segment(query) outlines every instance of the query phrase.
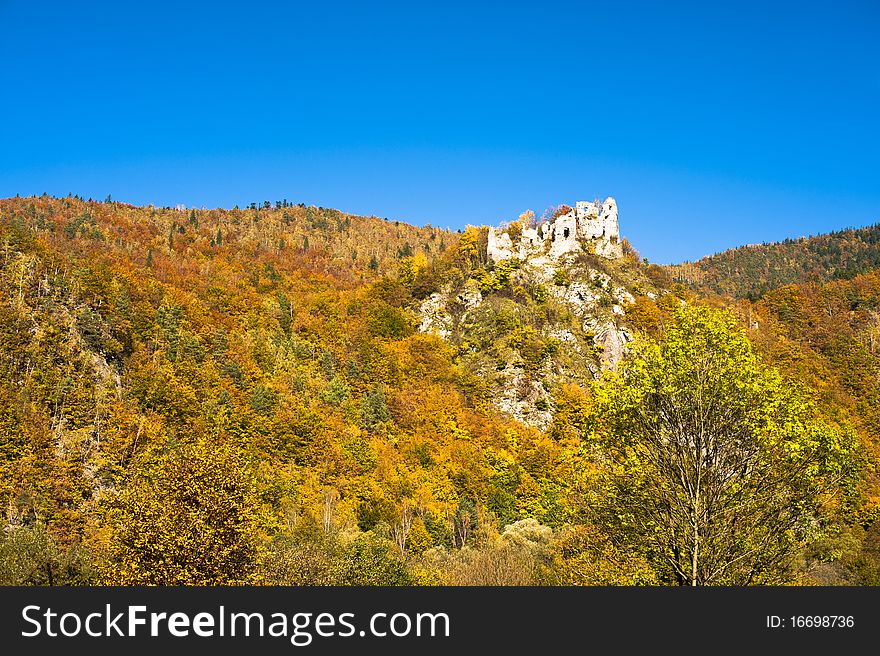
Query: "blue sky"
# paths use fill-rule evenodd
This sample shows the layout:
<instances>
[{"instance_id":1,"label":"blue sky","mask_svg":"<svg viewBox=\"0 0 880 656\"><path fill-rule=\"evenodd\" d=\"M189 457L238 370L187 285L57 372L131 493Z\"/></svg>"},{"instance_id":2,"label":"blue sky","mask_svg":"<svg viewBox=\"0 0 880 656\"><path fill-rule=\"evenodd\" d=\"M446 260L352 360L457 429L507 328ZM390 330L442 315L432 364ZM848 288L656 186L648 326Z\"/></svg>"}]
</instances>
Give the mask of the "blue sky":
<instances>
[{"instance_id":1,"label":"blue sky","mask_svg":"<svg viewBox=\"0 0 880 656\"><path fill-rule=\"evenodd\" d=\"M622 231L643 255L661 263L691 259L733 246L814 233L880 221L880 2L653 3L645 2L261 2L44 2L0 0L0 196L72 193L144 204L222 207L282 199L452 228L511 219L523 210L613 194L619 202Z\"/></svg>"}]
</instances>

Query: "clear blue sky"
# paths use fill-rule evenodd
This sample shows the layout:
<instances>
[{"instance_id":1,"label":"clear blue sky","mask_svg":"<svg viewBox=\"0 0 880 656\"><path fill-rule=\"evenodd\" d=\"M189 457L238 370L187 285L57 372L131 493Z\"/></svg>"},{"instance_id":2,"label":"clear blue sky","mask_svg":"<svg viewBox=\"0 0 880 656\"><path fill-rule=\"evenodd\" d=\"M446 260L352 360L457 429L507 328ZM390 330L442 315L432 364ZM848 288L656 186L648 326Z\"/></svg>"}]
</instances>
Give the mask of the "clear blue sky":
<instances>
[{"instance_id":1,"label":"clear blue sky","mask_svg":"<svg viewBox=\"0 0 880 656\"><path fill-rule=\"evenodd\" d=\"M880 1L728 3L698 2L360 2L48 2L0 0L0 196L71 193L143 204L227 207L277 198L451 228L511 219L523 210L613 194L619 202L622 231L644 255L659 263L691 259L732 246L880 221Z\"/></svg>"}]
</instances>

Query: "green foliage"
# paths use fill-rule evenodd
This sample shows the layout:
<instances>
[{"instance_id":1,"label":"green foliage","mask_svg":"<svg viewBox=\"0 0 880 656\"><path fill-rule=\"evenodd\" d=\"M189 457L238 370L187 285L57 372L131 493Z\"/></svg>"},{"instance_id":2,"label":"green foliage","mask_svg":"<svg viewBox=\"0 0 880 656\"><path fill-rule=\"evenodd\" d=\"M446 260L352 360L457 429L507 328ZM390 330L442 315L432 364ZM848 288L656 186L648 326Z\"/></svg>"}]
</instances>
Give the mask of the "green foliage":
<instances>
[{"instance_id":1,"label":"green foliage","mask_svg":"<svg viewBox=\"0 0 880 656\"><path fill-rule=\"evenodd\" d=\"M361 424L369 430L373 430L378 426L391 418L387 405L384 391L381 386L375 386L364 393L361 400L360 409Z\"/></svg>"},{"instance_id":2,"label":"green foliage","mask_svg":"<svg viewBox=\"0 0 880 656\"><path fill-rule=\"evenodd\" d=\"M758 299L771 290L792 283L820 283L838 279L849 279L880 267L880 223L862 228L842 230L828 234L798 239L788 239L783 242L740 247L691 263L670 267L670 271L677 280L691 284L698 288L739 298Z\"/></svg>"},{"instance_id":3,"label":"green foliage","mask_svg":"<svg viewBox=\"0 0 880 656\"><path fill-rule=\"evenodd\" d=\"M553 284L559 286L567 286L570 284L570 280L566 271L560 268L555 271L553 277Z\"/></svg>"},{"instance_id":4,"label":"green foliage","mask_svg":"<svg viewBox=\"0 0 880 656\"><path fill-rule=\"evenodd\" d=\"M617 374L611 374L596 390L594 446L602 451L604 489L599 518L620 544L646 556L664 579L690 585L773 582L787 577L792 555L821 528L822 505L845 502L857 479L857 446L852 430L833 426L817 417L814 406L793 383L762 363L729 314L703 308L687 307L677 310L660 343L642 340Z\"/></svg>"},{"instance_id":5,"label":"green foliage","mask_svg":"<svg viewBox=\"0 0 880 656\"><path fill-rule=\"evenodd\" d=\"M381 523L390 524L396 519L397 513L397 507L392 501L384 497L378 496L371 496L360 501L357 507L356 515L359 528L363 531L369 531L373 529Z\"/></svg>"},{"instance_id":6,"label":"green foliage","mask_svg":"<svg viewBox=\"0 0 880 656\"><path fill-rule=\"evenodd\" d=\"M351 394L351 390L349 386L341 376L333 376L326 387L321 397L324 401L332 405L339 405L349 398Z\"/></svg>"},{"instance_id":7,"label":"green foliage","mask_svg":"<svg viewBox=\"0 0 880 656\"><path fill-rule=\"evenodd\" d=\"M521 268L521 262L515 258L511 258L497 262L491 270L481 269L476 274L476 278L482 292L490 292L502 290L509 285L512 273Z\"/></svg>"},{"instance_id":8,"label":"green foliage","mask_svg":"<svg viewBox=\"0 0 880 656\"><path fill-rule=\"evenodd\" d=\"M277 396L274 391L258 383L252 391L250 395L249 402L250 406L257 414L266 415L270 414L276 405L277 400Z\"/></svg>"},{"instance_id":9,"label":"green foliage","mask_svg":"<svg viewBox=\"0 0 880 656\"><path fill-rule=\"evenodd\" d=\"M408 550L411 555L420 556L427 550L434 545L433 536L428 530L422 517L416 517L413 522L408 537Z\"/></svg>"},{"instance_id":10,"label":"green foliage","mask_svg":"<svg viewBox=\"0 0 880 656\"><path fill-rule=\"evenodd\" d=\"M399 308L383 304L374 306L369 313L367 320L370 332L373 336L386 338L399 339L404 337L411 333L412 330L409 319L405 312Z\"/></svg>"},{"instance_id":11,"label":"green foliage","mask_svg":"<svg viewBox=\"0 0 880 656\"><path fill-rule=\"evenodd\" d=\"M80 215L67 221L63 229L64 236L69 239L73 239L78 236L89 237L96 233L96 222L89 210ZM98 230L96 234L101 234Z\"/></svg>"},{"instance_id":12,"label":"green foliage","mask_svg":"<svg viewBox=\"0 0 880 656\"><path fill-rule=\"evenodd\" d=\"M0 536L0 585L92 585L96 579L91 556L81 545L76 544L66 549L62 548L50 534L46 526L41 523L31 525L7 527Z\"/></svg>"},{"instance_id":13,"label":"green foliage","mask_svg":"<svg viewBox=\"0 0 880 656\"><path fill-rule=\"evenodd\" d=\"M545 287L539 284L531 285L528 291L532 298L536 303L543 303L547 301L548 297L548 293Z\"/></svg>"},{"instance_id":14,"label":"green foliage","mask_svg":"<svg viewBox=\"0 0 880 656\"><path fill-rule=\"evenodd\" d=\"M584 526L566 529L551 545L551 562L544 572L545 582L552 585L600 585L604 586L619 585L629 586L642 585L659 585L658 575L648 561L643 557L616 547L608 537L597 531L595 527Z\"/></svg>"},{"instance_id":15,"label":"green foliage","mask_svg":"<svg viewBox=\"0 0 880 656\"><path fill-rule=\"evenodd\" d=\"M412 581L403 561L398 557L391 541L366 533L349 542L344 542L332 537L315 538L303 540L280 539L275 541L267 556L264 567L265 577L263 582L276 585L311 585L344 586L381 585L389 586L410 585Z\"/></svg>"}]
</instances>

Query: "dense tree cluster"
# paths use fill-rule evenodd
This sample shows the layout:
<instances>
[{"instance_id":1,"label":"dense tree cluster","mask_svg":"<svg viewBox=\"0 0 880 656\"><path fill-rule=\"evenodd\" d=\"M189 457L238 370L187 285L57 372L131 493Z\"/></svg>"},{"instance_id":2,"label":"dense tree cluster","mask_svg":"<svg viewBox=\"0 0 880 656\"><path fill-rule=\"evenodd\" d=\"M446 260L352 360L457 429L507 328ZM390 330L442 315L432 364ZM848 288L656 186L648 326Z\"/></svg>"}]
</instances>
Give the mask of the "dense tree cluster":
<instances>
[{"instance_id":1,"label":"dense tree cluster","mask_svg":"<svg viewBox=\"0 0 880 656\"><path fill-rule=\"evenodd\" d=\"M473 353L507 348L529 368L559 350L540 330L553 311L539 289L513 289L510 272L486 262L483 230L454 233L282 202L237 210L182 210L42 197L0 200L0 502L6 513L0 545L0 582L14 584L647 584L691 582L680 563L698 561L698 583L800 580L871 582L875 576L875 484L859 464L876 462L876 370L874 317L880 284L868 275L832 288L782 288L757 303L732 304L730 315L707 309L679 311L684 291L639 297L629 313L640 334L630 360L615 378L571 380L551 390L556 420L544 433L497 413L485 377L474 374ZM659 420L670 399L693 399L695 379L720 405L718 444L741 467L733 484L713 492L725 503L769 480L776 487L760 510L791 521L789 534L767 538L772 549L755 550L745 539L724 550L717 536L730 511L710 515L677 488L657 448L677 435L679 448L692 448L682 422ZM415 309L433 290L466 282L486 285L490 317L478 345L418 333ZM642 266L634 255L621 264L644 290L664 287L663 270ZM662 535L687 516L704 522L692 542L677 542ZM742 567L712 576L719 553L742 559ZM695 378L694 348L720 361ZM758 514L738 518L755 527Z\"/></svg>"},{"instance_id":2,"label":"dense tree cluster","mask_svg":"<svg viewBox=\"0 0 880 656\"><path fill-rule=\"evenodd\" d=\"M704 258L698 261L670 267L672 275L679 281L709 292L756 300L768 291L789 284L814 282L821 283L837 279L850 279L880 267L880 223L863 228L849 229L807 238L791 239L776 243L744 246Z\"/></svg>"}]
</instances>

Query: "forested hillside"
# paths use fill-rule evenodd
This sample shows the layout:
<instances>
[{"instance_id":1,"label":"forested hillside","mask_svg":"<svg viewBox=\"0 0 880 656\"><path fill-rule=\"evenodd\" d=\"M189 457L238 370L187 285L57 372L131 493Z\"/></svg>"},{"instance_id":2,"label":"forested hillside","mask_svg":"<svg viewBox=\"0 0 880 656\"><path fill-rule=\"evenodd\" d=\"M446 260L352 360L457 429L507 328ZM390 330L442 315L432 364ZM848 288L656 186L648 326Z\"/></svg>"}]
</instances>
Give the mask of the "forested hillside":
<instances>
[{"instance_id":1,"label":"forested hillside","mask_svg":"<svg viewBox=\"0 0 880 656\"><path fill-rule=\"evenodd\" d=\"M755 303L696 294L633 255L605 264L586 254L573 267L552 273L553 293L518 276L515 261L494 265L485 258L485 230L470 228L462 234L282 202L239 210L180 210L47 197L0 200L0 501L7 514L0 549L0 582L14 584L622 584L877 583L877 480L880 275L778 289ZM706 468L734 457L739 466L714 480L718 516L709 516L676 488L669 453L653 436L689 434L662 406L699 397L704 382L716 397L720 431ZM634 332L619 368L599 369L597 352L571 353L553 331L566 325L582 346L594 338L589 324L553 299L589 288L605 322ZM448 339L420 330L426 298L480 288L484 301L467 325L457 326ZM498 409L497 385L527 379L531 403L550 416L545 426L531 426ZM707 530L683 541L677 520L696 516ZM681 561L698 552L704 560L693 570ZM603 270L579 280L586 266Z\"/></svg>"},{"instance_id":2,"label":"forested hillside","mask_svg":"<svg viewBox=\"0 0 880 656\"><path fill-rule=\"evenodd\" d=\"M797 239L788 239L783 242L739 247L699 260L669 267L672 275L675 279L703 291L756 300L768 291L788 284L814 282L819 283L840 279L849 279L880 267L880 223L863 228L842 230L828 234Z\"/></svg>"}]
</instances>

